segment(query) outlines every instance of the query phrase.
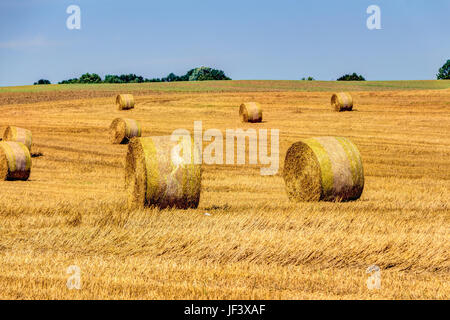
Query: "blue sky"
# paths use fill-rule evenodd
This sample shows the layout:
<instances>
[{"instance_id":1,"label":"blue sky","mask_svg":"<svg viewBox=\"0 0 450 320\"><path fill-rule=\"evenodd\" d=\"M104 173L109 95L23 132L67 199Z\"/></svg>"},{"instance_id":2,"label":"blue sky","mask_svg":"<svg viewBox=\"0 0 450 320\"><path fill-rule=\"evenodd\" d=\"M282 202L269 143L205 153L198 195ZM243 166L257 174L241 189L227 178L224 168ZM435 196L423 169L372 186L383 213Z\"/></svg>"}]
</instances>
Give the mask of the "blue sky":
<instances>
[{"instance_id":1,"label":"blue sky","mask_svg":"<svg viewBox=\"0 0 450 320\"><path fill-rule=\"evenodd\" d=\"M234 79L299 79L304 76L312 76L319 80L333 80L345 73L356 72L372 80L434 79L438 69L450 56L450 0L389 0L385 1L363 0L333 1L267 0L166 0L162 1L60 0L0 0L0 86L31 84L42 77L53 82L75 77L87 72L95 72L103 76L107 74L135 73L149 78L165 76L171 72L181 75L191 68L204 65L221 69ZM67 7L74 4L81 8L81 30L70 30L66 28ZM367 30L367 7L374 4L381 8L381 30Z\"/></svg>"}]
</instances>

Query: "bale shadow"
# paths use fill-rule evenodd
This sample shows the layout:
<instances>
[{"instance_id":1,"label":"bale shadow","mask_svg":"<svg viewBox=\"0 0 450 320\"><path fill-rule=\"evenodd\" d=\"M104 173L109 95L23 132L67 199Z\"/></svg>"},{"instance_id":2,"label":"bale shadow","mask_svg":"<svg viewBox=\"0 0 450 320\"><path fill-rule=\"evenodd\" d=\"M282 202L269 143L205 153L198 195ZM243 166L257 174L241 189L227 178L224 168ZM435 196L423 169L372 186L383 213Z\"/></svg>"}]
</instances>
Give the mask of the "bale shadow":
<instances>
[{"instance_id":1,"label":"bale shadow","mask_svg":"<svg viewBox=\"0 0 450 320\"><path fill-rule=\"evenodd\" d=\"M32 158L42 157L44 154L41 152L32 152L31 155Z\"/></svg>"},{"instance_id":2,"label":"bale shadow","mask_svg":"<svg viewBox=\"0 0 450 320\"><path fill-rule=\"evenodd\" d=\"M231 209L231 206L227 204L223 204L225 205L214 205L204 208L204 209L208 211L219 210L227 210Z\"/></svg>"}]
</instances>

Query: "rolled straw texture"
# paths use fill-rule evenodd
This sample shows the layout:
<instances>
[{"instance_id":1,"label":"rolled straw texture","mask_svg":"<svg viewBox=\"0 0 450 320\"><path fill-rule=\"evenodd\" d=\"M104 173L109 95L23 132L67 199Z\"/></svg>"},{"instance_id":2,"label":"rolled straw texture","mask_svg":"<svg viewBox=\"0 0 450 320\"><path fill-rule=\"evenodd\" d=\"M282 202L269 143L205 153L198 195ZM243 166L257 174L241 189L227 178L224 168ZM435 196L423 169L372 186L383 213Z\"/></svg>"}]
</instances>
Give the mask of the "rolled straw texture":
<instances>
[{"instance_id":1,"label":"rolled straw texture","mask_svg":"<svg viewBox=\"0 0 450 320\"><path fill-rule=\"evenodd\" d=\"M240 105L239 111L239 115L242 122L249 122L254 123L263 121L262 120L262 109L259 103L253 102L247 102L249 103L244 103Z\"/></svg>"},{"instance_id":2,"label":"rolled straw texture","mask_svg":"<svg viewBox=\"0 0 450 320\"><path fill-rule=\"evenodd\" d=\"M4 132L3 139L5 141L21 142L22 143L31 151L32 141L32 133L30 130L13 126L8 126Z\"/></svg>"},{"instance_id":3,"label":"rolled straw texture","mask_svg":"<svg viewBox=\"0 0 450 320\"><path fill-rule=\"evenodd\" d=\"M199 152L199 148L195 147L193 141L189 138L190 143L188 143L186 138L176 142L170 140L171 136L155 137L133 138L128 145L128 151L126 159L125 177L125 181L128 197L128 204L130 208L150 206L155 206L160 208L173 207L185 209L190 208L196 208L199 202L201 189L201 164L194 164L194 152Z\"/></svg>"},{"instance_id":4,"label":"rolled straw texture","mask_svg":"<svg viewBox=\"0 0 450 320\"><path fill-rule=\"evenodd\" d=\"M341 201L356 200L361 196L364 186L364 177L363 166L360 154L357 148L349 139L340 137L317 137L303 140L292 145L288 150L286 155L283 176L289 198L294 201Z\"/></svg>"},{"instance_id":5,"label":"rolled straw texture","mask_svg":"<svg viewBox=\"0 0 450 320\"><path fill-rule=\"evenodd\" d=\"M142 132L141 126L138 121L133 119L121 118L117 118L112 121L109 130L111 143L116 144L125 144L129 142L133 137L140 137Z\"/></svg>"},{"instance_id":6,"label":"rolled straw texture","mask_svg":"<svg viewBox=\"0 0 450 320\"><path fill-rule=\"evenodd\" d=\"M126 110L134 108L135 104L134 98L132 94L118 94L116 98L116 104L119 110Z\"/></svg>"},{"instance_id":7,"label":"rolled straw texture","mask_svg":"<svg viewBox=\"0 0 450 320\"><path fill-rule=\"evenodd\" d=\"M331 100L331 104L334 108L334 110L339 112L342 111L352 111L353 105L353 99L351 95L347 92L340 92L332 95Z\"/></svg>"},{"instance_id":8,"label":"rolled straw texture","mask_svg":"<svg viewBox=\"0 0 450 320\"><path fill-rule=\"evenodd\" d=\"M6 141L2 141L0 144L0 180L28 180L30 174L32 161L31 160L31 156L28 148L22 143L18 142Z\"/></svg>"}]
</instances>

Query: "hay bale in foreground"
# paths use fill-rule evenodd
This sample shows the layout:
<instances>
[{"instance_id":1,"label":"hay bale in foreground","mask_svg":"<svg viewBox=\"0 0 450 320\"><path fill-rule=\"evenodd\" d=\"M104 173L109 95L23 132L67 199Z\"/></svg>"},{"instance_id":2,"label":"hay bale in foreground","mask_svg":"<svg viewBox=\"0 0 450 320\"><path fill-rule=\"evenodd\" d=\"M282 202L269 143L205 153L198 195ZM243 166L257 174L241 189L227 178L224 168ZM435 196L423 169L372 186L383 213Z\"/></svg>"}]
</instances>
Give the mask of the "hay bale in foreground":
<instances>
[{"instance_id":1,"label":"hay bale in foreground","mask_svg":"<svg viewBox=\"0 0 450 320\"><path fill-rule=\"evenodd\" d=\"M20 142L24 144L29 150L31 150L32 142L32 134L30 130L13 126L8 126L4 132L3 137L3 141L9 141Z\"/></svg>"},{"instance_id":2,"label":"hay bale in foreground","mask_svg":"<svg viewBox=\"0 0 450 320\"><path fill-rule=\"evenodd\" d=\"M353 100L351 95L347 92L340 92L332 95L331 100L331 105L334 107L335 111L352 111L353 105Z\"/></svg>"},{"instance_id":3,"label":"hay bale in foreground","mask_svg":"<svg viewBox=\"0 0 450 320\"><path fill-rule=\"evenodd\" d=\"M3 140L0 144L0 180L28 180L30 174L31 168L31 156L29 150L23 143L9 141L3 142Z\"/></svg>"},{"instance_id":4,"label":"hay bale in foreground","mask_svg":"<svg viewBox=\"0 0 450 320\"><path fill-rule=\"evenodd\" d=\"M141 137L141 126L136 120L132 119L120 118L115 118L111 124L109 130L111 143L116 144L124 144L128 143L131 138L136 137Z\"/></svg>"},{"instance_id":5,"label":"hay bale in foreground","mask_svg":"<svg viewBox=\"0 0 450 320\"><path fill-rule=\"evenodd\" d=\"M126 158L125 179L125 183L128 195L128 206L132 208L148 206L156 206L160 208L173 207L185 209L190 208L196 208L199 202L201 189L201 164L194 164L194 152L199 153L198 147L194 147L193 141L189 138L183 139L179 142L174 142L170 140L171 136L155 137L133 138L128 145L128 152ZM191 161L189 161L189 152L190 156Z\"/></svg>"},{"instance_id":6,"label":"hay bale in foreground","mask_svg":"<svg viewBox=\"0 0 450 320\"><path fill-rule=\"evenodd\" d=\"M320 137L308 139L295 143L288 149L285 160L283 176L289 198L295 201L341 201L356 200L361 196L364 186L364 175L362 161L357 147L348 139L339 137Z\"/></svg>"},{"instance_id":7,"label":"hay bale in foreground","mask_svg":"<svg viewBox=\"0 0 450 320\"><path fill-rule=\"evenodd\" d=\"M119 110L126 110L134 108L135 104L134 98L132 94L118 94L116 98L116 104Z\"/></svg>"},{"instance_id":8,"label":"hay bale in foreground","mask_svg":"<svg viewBox=\"0 0 450 320\"><path fill-rule=\"evenodd\" d=\"M249 103L245 103L241 104L239 111L239 115L242 122L249 122L254 123L263 121L262 120L262 109L259 103L253 102L247 102Z\"/></svg>"}]
</instances>

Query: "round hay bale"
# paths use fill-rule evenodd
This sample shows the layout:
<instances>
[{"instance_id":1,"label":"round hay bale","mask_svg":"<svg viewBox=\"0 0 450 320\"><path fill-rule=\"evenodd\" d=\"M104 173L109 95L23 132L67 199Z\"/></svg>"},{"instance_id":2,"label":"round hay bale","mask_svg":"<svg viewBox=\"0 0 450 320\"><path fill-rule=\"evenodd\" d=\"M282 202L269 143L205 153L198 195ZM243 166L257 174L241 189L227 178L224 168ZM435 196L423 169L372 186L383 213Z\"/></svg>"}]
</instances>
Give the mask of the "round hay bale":
<instances>
[{"instance_id":1,"label":"round hay bale","mask_svg":"<svg viewBox=\"0 0 450 320\"><path fill-rule=\"evenodd\" d=\"M3 139L3 141L9 141L20 142L24 144L29 150L31 150L32 142L32 134L30 130L13 126L8 126L4 132Z\"/></svg>"},{"instance_id":2,"label":"round hay bale","mask_svg":"<svg viewBox=\"0 0 450 320\"><path fill-rule=\"evenodd\" d=\"M335 111L352 111L353 105L353 100L351 95L347 92L340 92L332 95L331 100L331 105L334 107Z\"/></svg>"},{"instance_id":3,"label":"round hay bale","mask_svg":"<svg viewBox=\"0 0 450 320\"><path fill-rule=\"evenodd\" d=\"M239 115L242 122L249 122L254 123L263 121L262 120L262 109L259 103L253 102L247 102L249 103L245 103L241 104L239 111Z\"/></svg>"},{"instance_id":4,"label":"round hay bale","mask_svg":"<svg viewBox=\"0 0 450 320\"><path fill-rule=\"evenodd\" d=\"M358 149L351 141L346 138L338 137L319 137L308 139L295 143L288 149L285 159L283 176L289 198L295 201L341 201L356 200L361 196L364 186L364 175L362 161Z\"/></svg>"},{"instance_id":5,"label":"round hay bale","mask_svg":"<svg viewBox=\"0 0 450 320\"><path fill-rule=\"evenodd\" d=\"M28 180L30 174L31 168L31 156L29 150L23 143L9 141L3 142L3 140L0 144L0 180Z\"/></svg>"},{"instance_id":6,"label":"round hay bale","mask_svg":"<svg viewBox=\"0 0 450 320\"><path fill-rule=\"evenodd\" d=\"M128 145L128 152L126 157L125 182L128 198L128 206L131 208L141 208L145 206L155 206L160 208L173 207L185 209L190 208L196 208L199 202L201 189L201 164L194 164L194 152L199 153L199 149L195 147L193 142L190 138L181 140L177 142L172 142L170 136L133 138Z\"/></svg>"},{"instance_id":7,"label":"round hay bale","mask_svg":"<svg viewBox=\"0 0 450 320\"><path fill-rule=\"evenodd\" d=\"M134 108L135 103L134 98L132 94L118 94L116 98L116 104L119 110L126 110Z\"/></svg>"},{"instance_id":8,"label":"round hay bale","mask_svg":"<svg viewBox=\"0 0 450 320\"><path fill-rule=\"evenodd\" d=\"M129 142L133 137L141 137L141 126L136 120L132 119L120 118L115 118L111 124L109 129L110 135L110 139L111 143L116 144L125 144Z\"/></svg>"}]
</instances>

